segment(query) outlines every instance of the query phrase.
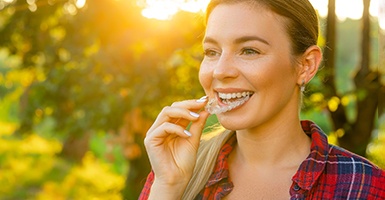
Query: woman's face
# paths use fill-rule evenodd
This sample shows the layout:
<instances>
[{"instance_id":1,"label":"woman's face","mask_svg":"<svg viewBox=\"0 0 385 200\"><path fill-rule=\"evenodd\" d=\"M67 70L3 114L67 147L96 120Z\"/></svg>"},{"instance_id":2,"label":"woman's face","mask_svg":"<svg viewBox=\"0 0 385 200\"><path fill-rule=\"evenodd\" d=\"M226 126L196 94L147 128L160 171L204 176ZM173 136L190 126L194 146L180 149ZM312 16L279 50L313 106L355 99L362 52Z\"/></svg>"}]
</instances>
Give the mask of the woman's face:
<instances>
[{"instance_id":1,"label":"woman's face","mask_svg":"<svg viewBox=\"0 0 385 200\"><path fill-rule=\"evenodd\" d=\"M290 40L284 26L284 19L278 15L263 7L242 3L235 4L224 4L216 6L208 18L203 47L206 54L201 64L199 76L200 82L206 93L211 98L216 98L221 106L250 97L245 103L234 109L217 115L220 123L227 129L234 130L251 129L272 120L283 119L289 115L298 115L299 94L297 70L292 58Z\"/></svg>"}]
</instances>

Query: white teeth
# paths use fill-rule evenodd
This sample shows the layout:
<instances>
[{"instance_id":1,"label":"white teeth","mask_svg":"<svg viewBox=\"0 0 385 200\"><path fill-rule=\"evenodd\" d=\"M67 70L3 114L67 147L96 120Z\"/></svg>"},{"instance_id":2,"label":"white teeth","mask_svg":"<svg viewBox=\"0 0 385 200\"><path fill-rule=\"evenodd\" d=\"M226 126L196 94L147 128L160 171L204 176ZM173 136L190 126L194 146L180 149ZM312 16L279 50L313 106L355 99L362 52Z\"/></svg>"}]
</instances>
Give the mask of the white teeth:
<instances>
[{"instance_id":1,"label":"white teeth","mask_svg":"<svg viewBox=\"0 0 385 200\"><path fill-rule=\"evenodd\" d=\"M238 107L242 105L249 100L249 99L253 93L254 92L244 92L240 93L218 93L218 95L223 103L227 104L225 105L220 105L216 98L210 99L207 105L206 104L206 109L209 113L214 114L218 114L226 112Z\"/></svg>"},{"instance_id":2,"label":"white teeth","mask_svg":"<svg viewBox=\"0 0 385 200\"><path fill-rule=\"evenodd\" d=\"M233 109L238 107L242 105L249 100L250 96L246 96L246 97L238 99L233 102L228 102L228 104L224 106L220 106L216 98L212 99L211 98L205 108L211 114L218 114L230 111Z\"/></svg>"},{"instance_id":3,"label":"white teeth","mask_svg":"<svg viewBox=\"0 0 385 200\"><path fill-rule=\"evenodd\" d=\"M222 99L226 99L239 98L249 96L253 93L251 92L243 92L241 93L218 93L219 97Z\"/></svg>"}]
</instances>

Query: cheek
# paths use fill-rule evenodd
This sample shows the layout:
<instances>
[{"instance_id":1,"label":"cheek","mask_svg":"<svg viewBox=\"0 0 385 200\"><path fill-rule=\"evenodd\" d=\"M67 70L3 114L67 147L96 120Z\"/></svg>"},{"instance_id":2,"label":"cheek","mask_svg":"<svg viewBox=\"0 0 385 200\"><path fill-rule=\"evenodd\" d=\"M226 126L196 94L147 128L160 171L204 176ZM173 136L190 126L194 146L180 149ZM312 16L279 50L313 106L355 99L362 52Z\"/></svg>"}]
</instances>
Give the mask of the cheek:
<instances>
[{"instance_id":1,"label":"cheek","mask_svg":"<svg viewBox=\"0 0 385 200\"><path fill-rule=\"evenodd\" d=\"M208 91L210 87L211 83L211 79L212 79L211 73L209 69L210 68L206 66L206 65L202 63L199 71L199 80L201 85L205 91Z\"/></svg>"}]
</instances>

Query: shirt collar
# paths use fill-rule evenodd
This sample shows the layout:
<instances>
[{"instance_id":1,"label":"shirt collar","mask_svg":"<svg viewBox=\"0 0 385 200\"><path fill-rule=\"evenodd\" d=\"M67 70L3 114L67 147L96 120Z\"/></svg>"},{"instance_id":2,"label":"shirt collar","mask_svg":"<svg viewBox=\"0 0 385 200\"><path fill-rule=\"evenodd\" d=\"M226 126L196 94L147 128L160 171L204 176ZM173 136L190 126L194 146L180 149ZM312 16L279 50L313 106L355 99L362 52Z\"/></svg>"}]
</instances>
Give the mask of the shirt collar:
<instances>
[{"instance_id":1,"label":"shirt collar","mask_svg":"<svg viewBox=\"0 0 385 200\"><path fill-rule=\"evenodd\" d=\"M319 127L314 123L310 121L301 121L302 128L307 135L312 139L310 152L309 156L302 162L297 172L293 177L292 180L298 184L302 188L306 190L310 190L324 170L329 153L329 145L327 139L327 137Z\"/></svg>"},{"instance_id":2,"label":"shirt collar","mask_svg":"<svg viewBox=\"0 0 385 200\"><path fill-rule=\"evenodd\" d=\"M228 158L231 152L235 146L237 142L235 135L234 133L223 146L219 152L214 171L210 177L207 184L206 183L206 187L209 187L216 184L222 180L228 178L229 178L229 173Z\"/></svg>"}]
</instances>

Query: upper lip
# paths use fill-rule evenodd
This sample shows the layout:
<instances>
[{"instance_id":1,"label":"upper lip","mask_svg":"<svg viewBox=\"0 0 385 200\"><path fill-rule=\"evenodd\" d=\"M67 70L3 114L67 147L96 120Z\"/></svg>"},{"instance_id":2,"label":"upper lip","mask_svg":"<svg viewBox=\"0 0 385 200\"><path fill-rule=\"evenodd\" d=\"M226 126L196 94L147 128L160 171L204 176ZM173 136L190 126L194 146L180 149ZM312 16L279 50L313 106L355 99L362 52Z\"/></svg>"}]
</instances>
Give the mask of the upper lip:
<instances>
[{"instance_id":1,"label":"upper lip","mask_svg":"<svg viewBox=\"0 0 385 200\"><path fill-rule=\"evenodd\" d=\"M248 92L253 92L253 91L245 89L237 88L216 88L213 90L217 93L233 93Z\"/></svg>"}]
</instances>

